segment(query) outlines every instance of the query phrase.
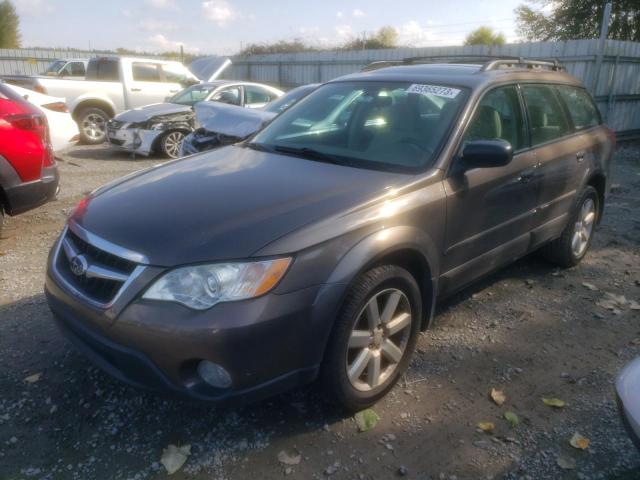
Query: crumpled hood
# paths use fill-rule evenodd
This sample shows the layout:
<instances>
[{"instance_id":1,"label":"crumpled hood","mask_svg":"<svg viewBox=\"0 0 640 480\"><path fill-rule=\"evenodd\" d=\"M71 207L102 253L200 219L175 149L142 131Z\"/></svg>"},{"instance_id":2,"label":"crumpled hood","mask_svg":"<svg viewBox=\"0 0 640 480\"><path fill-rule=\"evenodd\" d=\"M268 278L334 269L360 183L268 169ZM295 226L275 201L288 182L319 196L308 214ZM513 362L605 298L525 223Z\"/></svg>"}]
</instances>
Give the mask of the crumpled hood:
<instances>
[{"instance_id":1,"label":"crumpled hood","mask_svg":"<svg viewBox=\"0 0 640 480\"><path fill-rule=\"evenodd\" d=\"M247 258L269 243L308 224L338 213L384 193L385 187L392 186L400 175L317 162L294 157L256 151L234 145L162 165L112 184L98 191L74 215L73 220L89 231L115 244L147 256L152 265L173 266L198 262Z\"/></svg>"},{"instance_id":2,"label":"crumpled hood","mask_svg":"<svg viewBox=\"0 0 640 480\"><path fill-rule=\"evenodd\" d=\"M183 105L168 103L157 103L137 108L123 112L115 116L114 120L128 123L135 122L141 122L149 120L154 117L159 116L183 114L192 111L191 107Z\"/></svg>"},{"instance_id":3,"label":"crumpled hood","mask_svg":"<svg viewBox=\"0 0 640 480\"><path fill-rule=\"evenodd\" d=\"M197 122L199 126L209 132L240 138L245 138L261 129L263 125L272 119L277 114L257 109L252 109L231 105L223 104L219 102L205 101L196 104L194 108Z\"/></svg>"}]
</instances>

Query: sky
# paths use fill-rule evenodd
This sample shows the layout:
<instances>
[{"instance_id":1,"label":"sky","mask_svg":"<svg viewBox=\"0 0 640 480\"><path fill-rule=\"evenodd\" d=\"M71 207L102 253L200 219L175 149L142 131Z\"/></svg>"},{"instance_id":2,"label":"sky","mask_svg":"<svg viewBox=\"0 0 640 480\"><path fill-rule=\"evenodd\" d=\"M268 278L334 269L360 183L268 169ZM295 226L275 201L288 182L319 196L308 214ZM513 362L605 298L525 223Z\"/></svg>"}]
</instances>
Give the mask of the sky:
<instances>
[{"instance_id":1,"label":"sky","mask_svg":"<svg viewBox=\"0 0 640 480\"><path fill-rule=\"evenodd\" d=\"M524 0L313 0L102 0L12 0L19 13L23 47L73 47L83 49L114 49L118 47L150 52L175 51L182 44L187 52L199 54L234 54L249 43L261 43L298 38L314 46L330 48L340 43L389 24L399 32L399 44L409 46L429 46L460 45L469 31L483 25L489 26L504 34L508 41L517 41L514 8Z\"/></svg>"}]
</instances>

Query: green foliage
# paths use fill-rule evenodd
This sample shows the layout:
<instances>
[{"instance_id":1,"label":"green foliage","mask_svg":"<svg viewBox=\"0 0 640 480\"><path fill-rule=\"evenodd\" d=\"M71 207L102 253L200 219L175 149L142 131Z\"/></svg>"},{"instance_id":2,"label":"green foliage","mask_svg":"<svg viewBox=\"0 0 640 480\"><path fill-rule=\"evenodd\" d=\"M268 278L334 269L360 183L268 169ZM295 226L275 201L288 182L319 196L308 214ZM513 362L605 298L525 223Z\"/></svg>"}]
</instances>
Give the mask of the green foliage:
<instances>
[{"instance_id":1,"label":"green foliage","mask_svg":"<svg viewBox=\"0 0 640 480\"><path fill-rule=\"evenodd\" d=\"M545 41L598 38L605 4L605 0L528 0L515 9L519 32L524 37L531 41L541 40ZM640 0L614 0L612 4L612 10L608 38L617 40L640 41ZM544 11L539 10L543 7Z\"/></svg>"},{"instance_id":2,"label":"green foliage","mask_svg":"<svg viewBox=\"0 0 640 480\"><path fill-rule=\"evenodd\" d=\"M375 33L372 35L364 35L363 38L357 38L350 40L339 48L345 50L381 49L394 48L398 45L397 44L398 33L392 26L386 26L381 28Z\"/></svg>"},{"instance_id":3,"label":"green foliage","mask_svg":"<svg viewBox=\"0 0 640 480\"><path fill-rule=\"evenodd\" d=\"M250 44L241 50L239 54L244 56L251 55L255 55L275 53L290 53L310 51L316 50L317 49L305 43L299 39L292 40L282 40L272 43Z\"/></svg>"},{"instance_id":4,"label":"green foliage","mask_svg":"<svg viewBox=\"0 0 640 480\"><path fill-rule=\"evenodd\" d=\"M495 33L490 27L482 26L469 33L466 38L464 44L467 45L503 45L505 42L505 36L501 33Z\"/></svg>"},{"instance_id":5,"label":"green foliage","mask_svg":"<svg viewBox=\"0 0 640 480\"><path fill-rule=\"evenodd\" d=\"M9 0L0 1L0 48L19 48L21 39L19 29L19 18L13 4Z\"/></svg>"}]
</instances>

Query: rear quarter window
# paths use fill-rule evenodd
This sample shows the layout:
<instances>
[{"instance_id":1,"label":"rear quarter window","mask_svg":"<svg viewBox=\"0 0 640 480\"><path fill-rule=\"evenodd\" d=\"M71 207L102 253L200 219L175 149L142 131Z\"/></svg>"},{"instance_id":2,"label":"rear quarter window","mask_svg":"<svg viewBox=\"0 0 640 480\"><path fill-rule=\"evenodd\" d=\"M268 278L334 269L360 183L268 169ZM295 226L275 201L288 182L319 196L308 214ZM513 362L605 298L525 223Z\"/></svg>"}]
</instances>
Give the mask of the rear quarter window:
<instances>
[{"instance_id":1,"label":"rear quarter window","mask_svg":"<svg viewBox=\"0 0 640 480\"><path fill-rule=\"evenodd\" d=\"M582 88L570 86L555 86L560 97L565 104L575 127L578 130L584 129L599 125L601 122L600 114L594 102L588 92Z\"/></svg>"}]
</instances>

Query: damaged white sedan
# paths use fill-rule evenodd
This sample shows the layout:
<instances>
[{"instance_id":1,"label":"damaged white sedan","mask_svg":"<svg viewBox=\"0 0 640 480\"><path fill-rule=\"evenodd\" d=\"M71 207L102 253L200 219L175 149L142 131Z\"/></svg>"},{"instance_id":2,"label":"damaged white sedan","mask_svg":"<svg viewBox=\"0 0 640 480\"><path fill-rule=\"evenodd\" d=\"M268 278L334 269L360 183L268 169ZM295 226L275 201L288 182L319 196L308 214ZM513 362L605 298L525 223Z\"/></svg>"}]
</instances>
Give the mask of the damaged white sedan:
<instances>
[{"instance_id":1,"label":"damaged white sedan","mask_svg":"<svg viewBox=\"0 0 640 480\"><path fill-rule=\"evenodd\" d=\"M193 107L197 103L206 100L249 108L260 108L283 94L281 90L265 85L248 82L226 81L214 81L190 86L168 99L166 103L153 104L123 112L108 122L107 129L107 138L112 145L140 155L146 156L157 152L174 159L180 156L180 148L183 138L197 127Z\"/></svg>"}]
</instances>

